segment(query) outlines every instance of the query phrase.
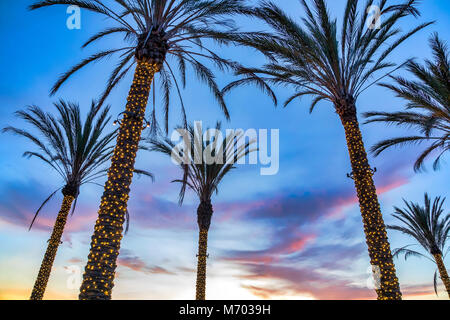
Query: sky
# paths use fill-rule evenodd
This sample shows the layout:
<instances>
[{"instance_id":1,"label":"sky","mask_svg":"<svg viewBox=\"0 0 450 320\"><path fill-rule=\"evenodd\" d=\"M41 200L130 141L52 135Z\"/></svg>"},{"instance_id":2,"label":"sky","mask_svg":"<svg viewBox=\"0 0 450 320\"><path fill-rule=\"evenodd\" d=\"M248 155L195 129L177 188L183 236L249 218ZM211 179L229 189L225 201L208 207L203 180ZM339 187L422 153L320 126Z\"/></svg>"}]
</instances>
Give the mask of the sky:
<instances>
[{"instance_id":1,"label":"sky","mask_svg":"<svg viewBox=\"0 0 450 320\"><path fill-rule=\"evenodd\" d=\"M279 172L266 177L260 174L261 165L241 165L221 182L219 193L213 197L214 214L209 236L207 290L207 299L376 299L375 291L370 288L370 265L353 181L346 176L351 170L342 126L329 102L321 102L311 116L308 111L310 99L297 100L287 108L275 107L270 99L256 88L249 86L236 89L226 98L232 118L227 123L208 90L190 73L183 94L190 121L203 121L204 128L222 120L222 129L279 129ZM2 40L0 90L0 127L24 125L12 113L29 105L37 105L51 113L55 111L52 102L59 98L80 103L83 113L101 92L115 61L111 60L93 65L78 73L53 97L49 97L49 90L59 75L96 49L80 49L81 45L95 32L110 24L109 20L81 11L81 30L69 30L66 25L68 15L64 6L31 12L26 10L29 0L0 1L0 36ZM179 186L170 182L180 176L180 171L169 159L159 154L144 151L138 154L137 167L154 172L156 179L154 183L144 177L134 179L129 204L131 218L129 231L122 242L112 299L194 299L197 243L196 209L199 201L190 192L183 206L178 205ZM46 197L64 183L57 174L37 160L21 157L32 145L18 137L0 133L0 299L28 299L42 259L62 198L60 193L45 208L30 232L28 227L35 211ZM427 172L413 173L413 163L421 148L392 149L379 157L369 156L371 165L378 169L374 177L384 218L387 224L393 223L393 206L402 206L402 198L422 203L424 191L433 196L448 196L449 166L444 164L439 172L432 171L429 162ZM84 185L81 190L76 213L68 219L44 299L77 299L79 280L86 262L102 189L95 185ZM450 3L446 0L422 1L420 22L436 20L434 24L401 46L392 58L396 63L412 57L422 60L431 56L427 40L432 32L437 32L447 41L450 28ZM435 296L432 285L435 266L426 259L411 258L407 261L400 257L395 263L404 299L446 299L441 284L439 296ZM373 86L359 98L358 112L402 110L404 103L384 88ZM371 124L361 126L367 149L381 139L406 133L400 129ZM263 64L264 58L252 49L229 47L219 49L222 55L249 65ZM131 80L129 75L108 99L114 116L123 110ZM304 14L297 0L285 0L279 4L297 20ZM396 248L415 242L403 235L388 231L391 247ZM344 0L327 1L331 14L339 19L343 15ZM170 116L171 129L180 123L180 107L174 98ZM264 28L255 21L237 19L242 28L248 30ZM232 75L215 70L218 82L223 86L233 79ZM275 88L281 102L292 93L292 88ZM120 45L122 39L112 37L100 46ZM410 19L401 28L406 29L418 21Z\"/></svg>"}]
</instances>

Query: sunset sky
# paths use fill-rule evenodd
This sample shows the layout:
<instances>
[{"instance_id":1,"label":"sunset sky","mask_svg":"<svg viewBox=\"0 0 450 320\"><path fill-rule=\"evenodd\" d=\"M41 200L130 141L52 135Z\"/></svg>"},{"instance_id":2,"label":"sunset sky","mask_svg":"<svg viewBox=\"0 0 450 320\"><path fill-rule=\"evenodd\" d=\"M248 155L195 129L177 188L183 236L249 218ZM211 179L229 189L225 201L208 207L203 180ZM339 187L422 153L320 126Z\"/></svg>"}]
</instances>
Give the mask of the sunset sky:
<instances>
[{"instance_id":1,"label":"sunset sky","mask_svg":"<svg viewBox=\"0 0 450 320\"><path fill-rule=\"evenodd\" d=\"M209 236L209 252L207 282L207 299L376 299L376 294L368 285L370 263L364 238L362 222L352 180L346 177L351 170L342 126L330 103L321 102L311 116L308 111L310 98L294 102L287 108L275 108L271 100L251 85L235 90L227 97L232 121L225 120L208 89L201 85L192 73L188 77L189 82L183 93L190 121L201 120L206 128L221 120L223 129L280 129L280 162L278 175L260 176L260 165L241 165L223 181L218 195L213 198L214 214ZM102 91L116 60L112 59L92 65L74 76L55 97L49 97L48 92L58 76L97 48L79 49L94 32L111 25L109 21L82 10L81 30L70 30L65 26L68 15L64 6L30 12L25 9L31 0L0 1L0 35L2 42L0 65L0 127L23 125L13 116L13 112L33 103L53 113L52 102L59 98L79 103L85 112ZM129 233L123 237L112 299L194 299L197 244L197 198L190 192L181 208L178 203L179 186L170 182L180 176L180 170L166 157L144 151L138 155L137 167L154 172L156 183L144 177L134 179L129 206L131 218ZM35 211L47 196L62 185L60 177L37 159L26 160L21 154L32 146L19 137L0 133L0 299L28 299L62 199L60 193L45 208L30 233L28 228ZM428 172L414 173L413 163L421 148L392 149L376 158L370 156L371 165L379 170L374 176L386 224L392 223L393 205L402 206L402 198L422 203L424 191L433 196L450 196L448 189L450 172L449 156L441 171L433 172L428 162ZM82 274L86 261L102 189L95 185L82 186L76 212L68 221L44 299L74 299L78 298L77 270ZM436 23L402 45L393 58L397 63L414 56L420 60L430 57L429 35L436 30L447 42L450 28L450 2L446 0L425 0L419 5L422 15L416 22L412 17L401 27L407 29L419 22L436 20ZM442 284L439 297L434 294L433 283L434 265L425 259L411 258L406 262L403 258L395 260L402 291L405 299L446 299ZM373 86L362 95L358 104L359 112L401 110L404 103L384 88ZM402 134L402 130L375 124L361 126L367 149L381 139ZM249 65L261 65L265 58L251 49L228 47L219 50L222 55ZM131 74L108 99L114 116L123 111L131 79ZM304 15L298 0L282 0L280 5L297 19ZM402 235L388 230L392 249L414 242ZM170 121L171 129L181 122L178 100L174 95ZM328 1L331 14L339 19L343 14L344 0ZM244 30L262 29L261 24L241 18L240 24ZM219 83L223 86L234 77L215 69ZM291 88L275 88L281 102L293 92ZM103 45L121 45L122 38L110 37ZM162 120L162 107L158 115ZM450 208L450 198L445 209Z\"/></svg>"}]
</instances>

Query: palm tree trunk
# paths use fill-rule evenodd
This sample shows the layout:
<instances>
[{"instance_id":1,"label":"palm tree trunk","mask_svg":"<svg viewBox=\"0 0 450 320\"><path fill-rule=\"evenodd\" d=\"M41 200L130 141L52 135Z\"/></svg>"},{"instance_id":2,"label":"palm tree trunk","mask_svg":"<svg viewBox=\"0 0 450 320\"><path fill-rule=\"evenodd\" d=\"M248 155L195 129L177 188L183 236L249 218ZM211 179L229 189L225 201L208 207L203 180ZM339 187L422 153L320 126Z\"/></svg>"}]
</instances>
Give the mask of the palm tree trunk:
<instances>
[{"instance_id":1,"label":"palm tree trunk","mask_svg":"<svg viewBox=\"0 0 450 320\"><path fill-rule=\"evenodd\" d=\"M375 274L380 279L376 279L378 284L376 290L379 300L401 300L401 295L400 288L387 235L386 228L381 212L373 179L373 172L369 164L357 118L356 108L353 103L337 109L344 127L352 169L352 177L354 180L361 211L371 264L376 270Z\"/></svg>"},{"instance_id":2,"label":"palm tree trunk","mask_svg":"<svg viewBox=\"0 0 450 320\"><path fill-rule=\"evenodd\" d=\"M213 212L213 209L210 201L202 201L199 206L197 211L198 217L199 232L198 257L197 271L196 292L196 300L205 300L206 294L206 267L208 254L207 253L207 249L208 233L210 225Z\"/></svg>"},{"instance_id":3,"label":"palm tree trunk","mask_svg":"<svg viewBox=\"0 0 450 320\"><path fill-rule=\"evenodd\" d=\"M153 78L160 69L157 64L142 60L138 60L133 82L129 93L126 108L119 132L116 145L104 190L92 239L90 251L80 291L79 299L86 300L107 300L111 299L115 270L117 266L116 261L118 257L127 207L137 151L143 128L143 121Z\"/></svg>"},{"instance_id":4,"label":"palm tree trunk","mask_svg":"<svg viewBox=\"0 0 450 320\"><path fill-rule=\"evenodd\" d=\"M450 280L447 270L443 261L442 256L441 254L433 254L434 258L439 270L440 276L445 286L445 287L450 299Z\"/></svg>"},{"instance_id":5,"label":"palm tree trunk","mask_svg":"<svg viewBox=\"0 0 450 320\"><path fill-rule=\"evenodd\" d=\"M53 229L52 234L39 271L38 276L35 282L34 287L31 294L30 300L42 300L45 292L55 258L61 239L67 219L69 213L73 202L75 198L69 195L65 195L58 215Z\"/></svg>"}]
</instances>

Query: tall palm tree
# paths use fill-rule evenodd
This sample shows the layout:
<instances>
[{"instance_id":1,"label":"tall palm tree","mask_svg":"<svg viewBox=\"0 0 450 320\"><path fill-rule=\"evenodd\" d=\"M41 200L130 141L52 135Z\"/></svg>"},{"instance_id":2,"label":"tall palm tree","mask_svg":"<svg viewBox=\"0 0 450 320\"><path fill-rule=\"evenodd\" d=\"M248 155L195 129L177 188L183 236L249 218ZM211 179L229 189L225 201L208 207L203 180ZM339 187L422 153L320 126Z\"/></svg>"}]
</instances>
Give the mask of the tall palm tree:
<instances>
[{"instance_id":1,"label":"tall palm tree","mask_svg":"<svg viewBox=\"0 0 450 320\"><path fill-rule=\"evenodd\" d=\"M61 100L54 104L58 112L57 116L45 112L37 106L29 106L26 111L15 112L17 116L32 126L38 134L15 127L5 127L2 132L10 132L26 138L34 144L38 149L37 151L28 151L23 154L27 157L35 157L43 161L58 173L64 179L64 186L56 190L45 200L37 211L30 226L30 230L42 207L61 189L64 197L38 275L31 294L31 300L41 300L43 297L68 216L71 209L75 210L76 202L82 185L88 183L94 183L95 179L106 175L104 164L110 160L113 151L111 143L117 135L116 131L105 134L103 132L110 119L108 115L109 107L104 108L101 112L96 104L92 103L83 125L81 118L80 109L78 105Z\"/></svg>"},{"instance_id":2,"label":"tall palm tree","mask_svg":"<svg viewBox=\"0 0 450 320\"><path fill-rule=\"evenodd\" d=\"M176 145L168 138L151 140L151 150L160 152L169 156L178 164L183 171L183 178L175 181L182 184L179 197L181 206L185 195L186 188L190 188L198 197L200 203L197 210L197 220L199 231L198 256L196 290L196 300L205 300L206 284L206 267L208 234L213 213L213 207L211 201L214 192L218 192L219 184L228 173L234 168L237 161L255 150L251 148L255 141L243 141L243 133L229 133L223 141L217 138L218 134L214 135L214 140L210 134L203 140L203 132L200 124L196 122L195 126L189 126L187 130L179 126L178 131L183 138L182 146ZM221 126L217 123L215 132L220 132ZM209 159L204 153L207 149L210 155ZM208 135L211 130L206 130Z\"/></svg>"},{"instance_id":3,"label":"tall palm tree","mask_svg":"<svg viewBox=\"0 0 450 320\"><path fill-rule=\"evenodd\" d=\"M379 299L401 299L401 293L381 212L373 179L373 171L369 164L358 122L356 102L361 93L377 81L377 75L396 65L386 60L395 49L408 38L429 24L422 24L403 34L396 26L406 17L419 15L415 0L408 0L401 4L387 5L388 0L368 0L358 13L360 0L347 0L344 16L339 36L337 21L331 18L325 0L301 1L307 17L302 19L303 25L294 20L273 2L264 1L248 14L261 20L271 27L272 32L252 32L234 36L237 42L256 49L263 53L270 61L263 66L256 68L237 68L237 74L243 77L231 83L223 89L224 93L243 84L256 84L270 94L276 104L276 97L269 84L291 86L296 92L285 103L285 107L293 101L306 95L312 96L313 100L310 111L322 100L331 102L344 127L350 159L353 171L351 176L354 180L361 211L371 263L376 271L379 267L381 278L381 287L376 290ZM368 26L370 7L378 4L382 20L378 28L376 21Z\"/></svg>"},{"instance_id":4,"label":"tall palm tree","mask_svg":"<svg viewBox=\"0 0 450 320\"><path fill-rule=\"evenodd\" d=\"M446 243L450 233L450 214L444 214L443 204L446 201L440 197L435 198L432 204L430 199L427 193L425 193L424 200L424 206L416 203L404 201L406 208L402 208L394 207L395 212L393 215L397 220L401 222L401 225L388 226L389 229L396 230L413 238L434 258L432 259L410 248L412 245L405 246L394 250L394 257L404 254L405 260L410 256L424 257L430 260L436 264L442 280L450 299L450 279L443 261L446 255L450 251L450 247L446 247ZM437 271L434 277L434 286L437 295Z\"/></svg>"},{"instance_id":5,"label":"tall palm tree","mask_svg":"<svg viewBox=\"0 0 450 320\"><path fill-rule=\"evenodd\" d=\"M213 73L201 60L211 61L223 70L233 64L229 61L221 58L205 45L202 40L216 40L223 43L230 32L234 31L234 22L227 18L239 12L243 6L243 0L112 0L108 1L92 0L44 0L32 5L31 10L54 5L76 5L84 9L103 15L112 21L115 25L94 35L86 42L85 47L109 35L123 35L124 45L97 53L78 64L62 76L52 89L54 94L66 80L77 71L90 63L118 54L120 58L118 65L112 72L100 101L101 105L112 89L125 77L132 67L136 65L133 83L130 90L113 157L100 207L99 214L92 239L91 247L80 293L80 299L110 299L123 228L124 218L128 202L134 164L143 127L145 112L154 78L159 75L164 105L166 133L168 130L169 99L172 87L180 94L180 86L175 76L175 68L179 69L182 85L186 84L186 67L191 66L197 77L209 86L227 119L229 114L221 92L218 87ZM153 108L151 125L156 129L156 116ZM185 121L185 108L181 100L182 111Z\"/></svg>"},{"instance_id":6,"label":"tall palm tree","mask_svg":"<svg viewBox=\"0 0 450 320\"><path fill-rule=\"evenodd\" d=\"M434 57L434 61L426 60L424 66L411 60L407 65L407 69L417 80L413 81L400 77L391 77L397 84L381 84L385 87L395 92L397 96L407 101L406 111L398 112L370 112L365 114L369 119L367 123L379 122L417 129L419 133L418 135L399 137L385 140L378 143L371 149L377 156L390 147L417 144L428 143L429 145L417 159L414 166L415 171L423 169L425 160L433 155L433 153L438 152L437 156L433 164L435 170L439 169L442 156L450 149L450 53L446 44L435 33L430 39L430 43Z\"/></svg>"}]
</instances>

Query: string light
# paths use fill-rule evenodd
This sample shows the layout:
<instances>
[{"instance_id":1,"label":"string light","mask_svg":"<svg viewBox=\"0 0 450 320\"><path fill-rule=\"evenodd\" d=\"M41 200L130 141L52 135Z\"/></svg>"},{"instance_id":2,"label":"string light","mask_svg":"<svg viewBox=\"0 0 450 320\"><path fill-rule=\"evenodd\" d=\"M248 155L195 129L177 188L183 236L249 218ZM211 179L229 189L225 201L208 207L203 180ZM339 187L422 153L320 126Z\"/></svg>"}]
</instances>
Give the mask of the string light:
<instances>
[{"instance_id":1,"label":"string light","mask_svg":"<svg viewBox=\"0 0 450 320\"><path fill-rule=\"evenodd\" d=\"M208 229L202 229L199 231L198 256L197 254L198 259L197 270L196 293L196 300L205 300L206 282L206 267L207 263L206 261L208 256L207 253Z\"/></svg>"},{"instance_id":2,"label":"string light","mask_svg":"<svg viewBox=\"0 0 450 320\"><path fill-rule=\"evenodd\" d=\"M337 111L341 118L345 131L348 149L350 157L353 172L351 176L354 180L363 221L367 244L372 266L377 266L380 271L380 286L376 290L379 300L400 300L402 297L398 280L388 239L385 225L382 215L373 179L374 170L369 165L363 141L356 114L356 108L353 102L346 101L341 107L336 107Z\"/></svg>"},{"instance_id":3,"label":"string light","mask_svg":"<svg viewBox=\"0 0 450 320\"><path fill-rule=\"evenodd\" d=\"M199 232L198 255L197 271L196 292L196 300L205 300L206 296L206 268L208 255L207 252L208 232L210 227L213 212L213 208L210 200L205 201L201 201L197 211L198 218Z\"/></svg>"},{"instance_id":4,"label":"string light","mask_svg":"<svg viewBox=\"0 0 450 320\"><path fill-rule=\"evenodd\" d=\"M443 282L445 286L445 287L450 299L450 279L443 261L441 253L436 253L438 254L433 254L436 264L437 264L441 279Z\"/></svg>"},{"instance_id":5,"label":"string light","mask_svg":"<svg viewBox=\"0 0 450 320\"><path fill-rule=\"evenodd\" d=\"M67 219L69 213L73 202L75 197L71 195L65 195L62 203L61 208L56 220L52 233L51 237L48 242L49 243L46 251L39 271L38 276L33 288L31 295L30 300L42 300L45 292L57 251L60 244L62 236Z\"/></svg>"},{"instance_id":6,"label":"string light","mask_svg":"<svg viewBox=\"0 0 450 320\"><path fill-rule=\"evenodd\" d=\"M160 64L150 62L148 59L138 59L134 77L127 101L126 110L121 121L117 142L105 186L91 243L91 247L79 295L79 299L96 299L107 300L111 299L115 270L117 266L116 262L119 252L123 228L136 156L143 128L145 112L152 82L155 74L159 72Z\"/></svg>"}]
</instances>

